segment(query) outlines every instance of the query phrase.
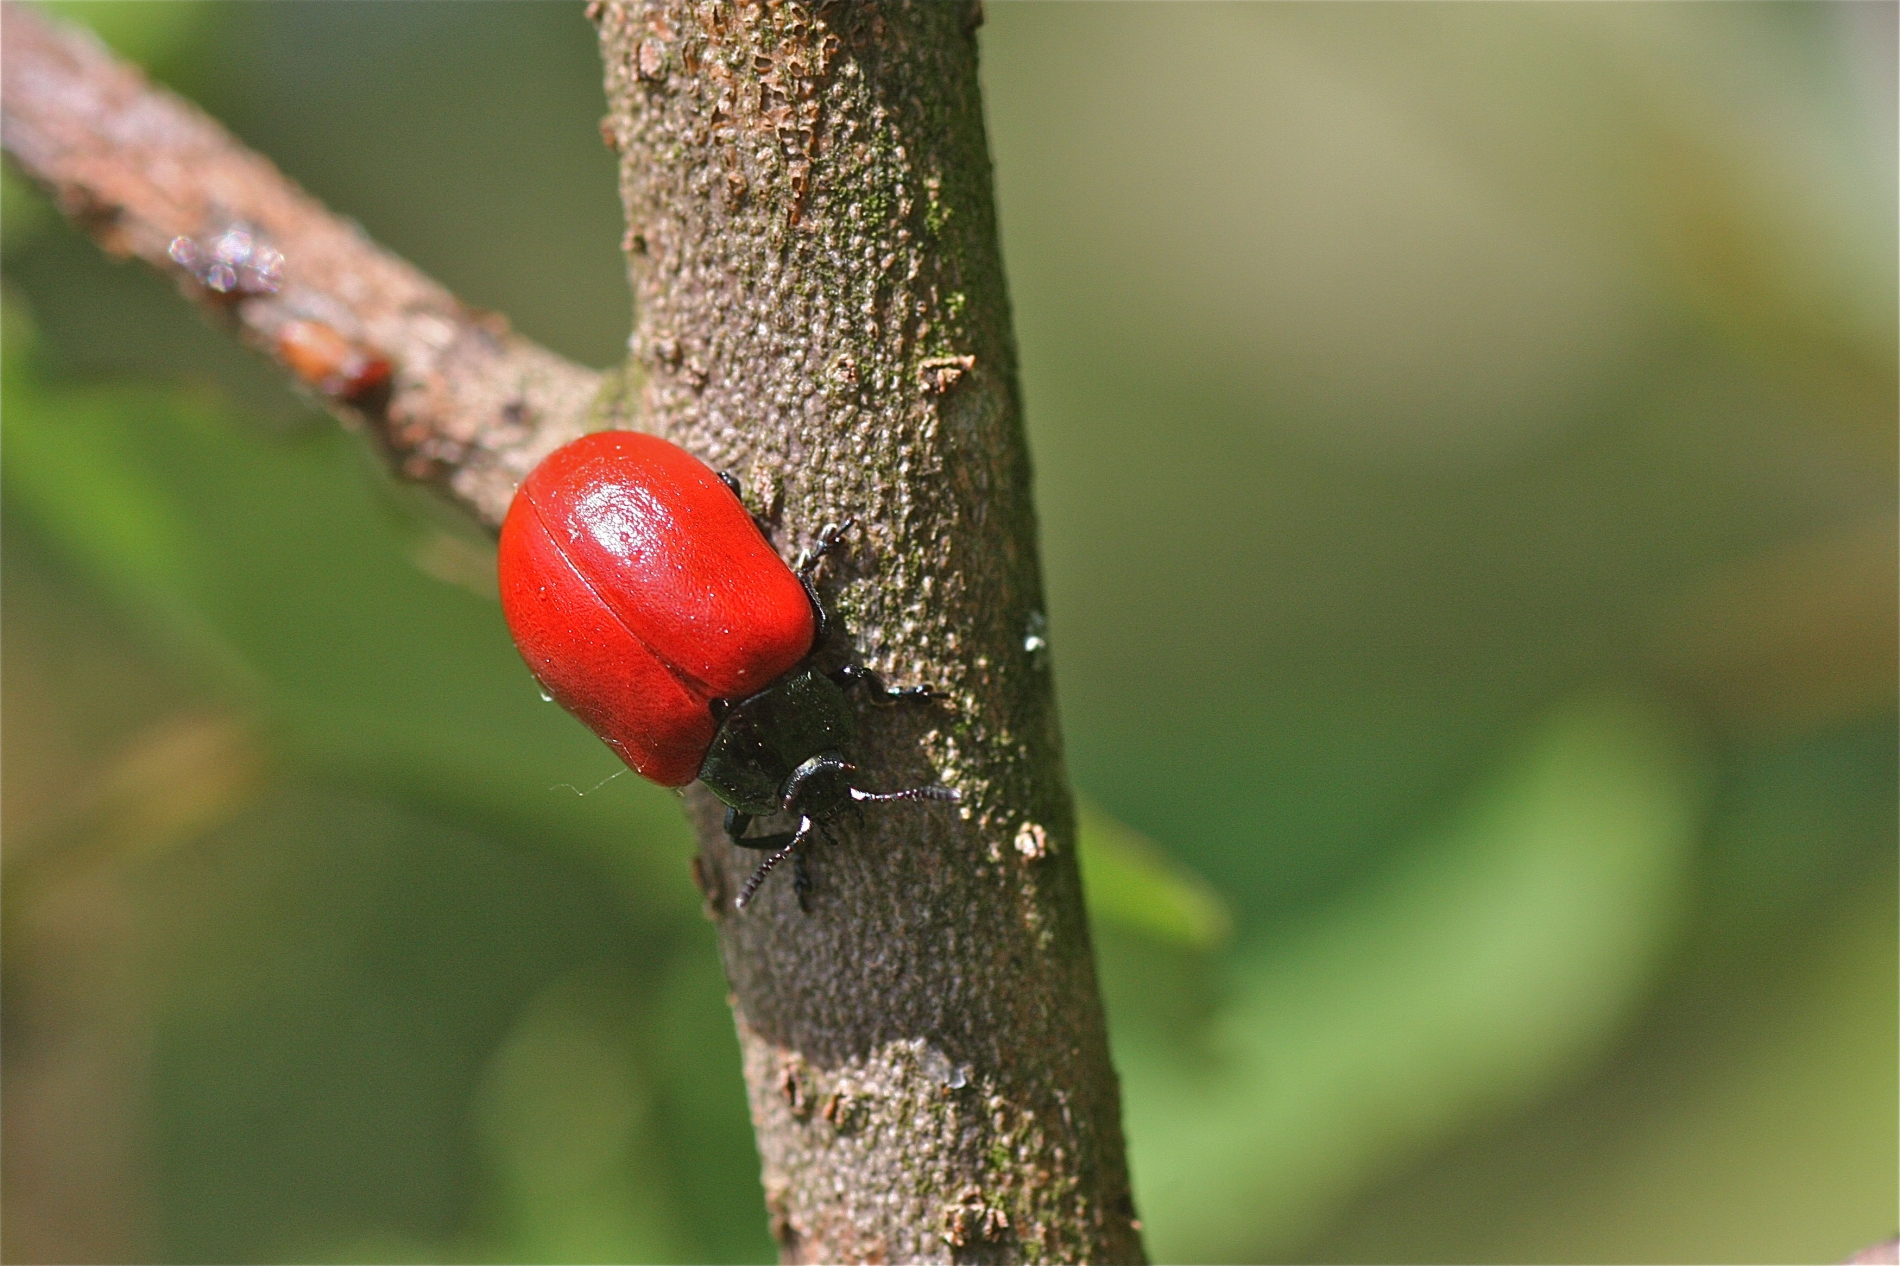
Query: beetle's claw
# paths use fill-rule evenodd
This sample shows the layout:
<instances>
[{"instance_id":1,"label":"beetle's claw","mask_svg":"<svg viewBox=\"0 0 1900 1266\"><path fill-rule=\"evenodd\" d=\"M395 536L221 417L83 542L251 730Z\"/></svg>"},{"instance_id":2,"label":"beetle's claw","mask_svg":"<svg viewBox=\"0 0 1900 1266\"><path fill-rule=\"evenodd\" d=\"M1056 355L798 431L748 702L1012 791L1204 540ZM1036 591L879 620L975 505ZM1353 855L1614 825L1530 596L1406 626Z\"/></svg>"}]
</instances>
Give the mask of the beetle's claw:
<instances>
[{"instance_id":1,"label":"beetle's claw","mask_svg":"<svg viewBox=\"0 0 1900 1266\"><path fill-rule=\"evenodd\" d=\"M857 525L856 517L848 517L841 523L826 523L820 529L812 547L801 550L793 569L802 577L808 574L818 562L839 544L845 533Z\"/></svg>"}]
</instances>

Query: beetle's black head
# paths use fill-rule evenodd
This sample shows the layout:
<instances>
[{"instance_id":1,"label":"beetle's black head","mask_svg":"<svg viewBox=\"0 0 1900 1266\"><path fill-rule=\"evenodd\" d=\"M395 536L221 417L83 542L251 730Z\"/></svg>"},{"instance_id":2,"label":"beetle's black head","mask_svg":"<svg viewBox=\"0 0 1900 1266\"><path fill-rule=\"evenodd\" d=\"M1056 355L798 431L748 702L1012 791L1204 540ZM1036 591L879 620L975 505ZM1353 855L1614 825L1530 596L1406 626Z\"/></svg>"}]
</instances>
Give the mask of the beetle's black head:
<instances>
[{"instance_id":1,"label":"beetle's black head","mask_svg":"<svg viewBox=\"0 0 1900 1266\"><path fill-rule=\"evenodd\" d=\"M714 714L719 726L698 775L727 805L749 814L766 815L785 807L788 790L805 766L827 759L838 765L856 730L851 708L838 684L808 668L792 672L759 693L742 700L728 702ZM814 783L810 795L822 800L833 778Z\"/></svg>"}]
</instances>

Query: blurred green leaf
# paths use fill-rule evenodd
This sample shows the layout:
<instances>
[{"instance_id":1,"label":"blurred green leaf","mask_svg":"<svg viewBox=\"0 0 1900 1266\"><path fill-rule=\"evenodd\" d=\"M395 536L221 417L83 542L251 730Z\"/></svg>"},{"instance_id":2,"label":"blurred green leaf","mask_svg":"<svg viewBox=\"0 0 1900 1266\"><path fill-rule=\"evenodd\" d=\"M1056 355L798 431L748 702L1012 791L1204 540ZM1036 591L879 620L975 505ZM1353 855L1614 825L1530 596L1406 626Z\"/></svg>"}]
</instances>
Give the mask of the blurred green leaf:
<instances>
[{"instance_id":1,"label":"blurred green leaf","mask_svg":"<svg viewBox=\"0 0 1900 1266\"><path fill-rule=\"evenodd\" d=\"M48 200L10 165L0 166L0 256L20 247L54 221L55 215Z\"/></svg>"},{"instance_id":2,"label":"blurred green leaf","mask_svg":"<svg viewBox=\"0 0 1900 1266\"><path fill-rule=\"evenodd\" d=\"M1218 894L1197 875L1162 852L1151 841L1085 799L1078 799L1078 851L1091 919L1115 924L1159 940L1208 951L1226 943L1232 932L1232 915Z\"/></svg>"},{"instance_id":3,"label":"blurred green leaf","mask_svg":"<svg viewBox=\"0 0 1900 1266\"><path fill-rule=\"evenodd\" d=\"M609 1088L637 1107L640 1091L609 1040L628 1030L640 997L629 990L566 1047L575 1066L538 1086L491 1075L496 1049L511 1070L509 1032L545 1033L531 1001L577 973L638 982L669 931L602 879L601 868L562 856L531 835L475 830L439 815L292 773L242 814L129 878L158 934L147 968L159 976L150 1128L162 1247L146 1261L324 1261L371 1253L377 1239L428 1245L449 1260L466 1260L472 1201L482 1193L478 1140L485 1086L522 1094L499 1119L512 1123L535 1106L566 1111L592 1088L602 1120L612 1117ZM651 1145L610 1125L593 1131L594 1155ZM528 1055L547 1055L550 1044L530 1036ZM624 1243L602 1246L594 1260L610 1260ZM545 1147L545 1128L528 1142Z\"/></svg>"},{"instance_id":4,"label":"blurred green leaf","mask_svg":"<svg viewBox=\"0 0 1900 1266\"><path fill-rule=\"evenodd\" d=\"M75 393L14 410L7 429L8 489L33 514L95 566L124 582L154 589L175 584L190 570L188 533L148 471L106 440L124 415L166 407L157 391L139 390Z\"/></svg>"},{"instance_id":5,"label":"blurred green leaf","mask_svg":"<svg viewBox=\"0 0 1900 1266\"><path fill-rule=\"evenodd\" d=\"M1895 1143L1900 1035L1893 967L1900 953L1892 850L1860 889L1832 907L1811 936L1787 935L1742 950L1772 960L1767 970L1737 970L1738 956L1729 956L1687 994L1676 983L1598 1075L1538 1111L1465 1135L1376 1187L1297 1256L1313 1262L1832 1262L1892 1234L1900 1172Z\"/></svg>"},{"instance_id":6,"label":"blurred green leaf","mask_svg":"<svg viewBox=\"0 0 1900 1266\"><path fill-rule=\"evenodd\" d=\"M129 427L157 430L188 424L183 415L193 407L176 389L144 384L56 388L44 383L34 323L24 301L10 288L0 295L0 348L4 348L5 428L0 437L4 452L4 488L12 507L27 514L160 638L202 665L215 665L231 679L246 679L249 673L183 597L181 586L206 563L187 521L153 467L142 460L136 444L124 442Z\"/></svg>"},{"instance_id":7,"label":"blurred green leaf","mask_svg":"<svg viewBox=\"0 0 1900 1266\"><path fill-rule=\"evenodd\" d=\"M499 1190L498 1212L504 1222L493 1249L508 1260L547 1262L666 1261L683 1259L668 1192L656 1165L658 1150L650 1136L651 1090L633 1057L628 983L591 973L554 982L529 1004L490 1061L476 1105L476 1123Z\"/></svg>"},{"instance_id":8,"label":"blurred green leaf","mask_svg":"<svg viewBox=\"0 0 1900 1266\"><path fill-rule=\"evenodd\" d=\"M1313 910L1238 964L1236 997L1210 1030L1211 1066L1187 1066L1134 1034L1118 1042L1140 1205L1152 1228L1151 1247L1161 1260L1262 1260L1298 1242L1366 1178L1459 1123L1520 1103L1580 1064L1603 1043L1642 995L1679 925L1704 792L1702 757L1683 720L1656 700L1608 693L1576 699L1554 711L1441 829L1415 841L1399 864L1333 909Z\"/></svg>"}]
</instances>

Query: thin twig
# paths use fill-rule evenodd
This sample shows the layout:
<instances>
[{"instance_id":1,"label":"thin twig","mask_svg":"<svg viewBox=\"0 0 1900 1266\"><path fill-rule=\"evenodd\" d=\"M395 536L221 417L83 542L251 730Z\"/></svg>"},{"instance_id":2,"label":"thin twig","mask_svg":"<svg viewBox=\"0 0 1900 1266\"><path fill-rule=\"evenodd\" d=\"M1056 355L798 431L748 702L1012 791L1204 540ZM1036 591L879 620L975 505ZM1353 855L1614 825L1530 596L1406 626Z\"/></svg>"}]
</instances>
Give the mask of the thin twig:
<instances>
[{"instance_id":1,"label":"thin twig","mask_svg":"<svg viewBox=\"0 0 1900 1266\"><path fill-rule=\"evenodd\" d=\"M22 170L47 189L63 212L113 254L138 257L176 279L182 290L315 392L340 419L372 428L398 472L438 484L485 522L499 524L515 485L544 453L580 432L603 377L512 333L504 318L467 308L442 286L370 240L359 225L330 211L197 108L113 56L90 33L10 1L4 5L0 69L0 142Z\"/></svg>"}]
</instances>

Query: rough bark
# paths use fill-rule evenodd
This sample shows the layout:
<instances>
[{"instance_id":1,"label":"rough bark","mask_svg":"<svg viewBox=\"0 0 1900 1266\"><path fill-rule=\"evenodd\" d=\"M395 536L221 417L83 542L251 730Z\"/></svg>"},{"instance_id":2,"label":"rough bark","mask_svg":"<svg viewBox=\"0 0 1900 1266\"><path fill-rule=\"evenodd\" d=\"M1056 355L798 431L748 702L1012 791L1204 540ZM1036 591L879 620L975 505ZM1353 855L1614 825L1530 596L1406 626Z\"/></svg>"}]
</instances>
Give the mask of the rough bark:
<instances>
[{"instance_id":1,"label":"rough bark","mask_svg":"<svg viewBox=\"0 0 1900 1266\"><path fill-rule=\"evenodd\" d=\"M815 850L809 913L777 874L742 915L731 902L759 855L727 844L711 797L690 798L703 850L697 870L720 935L744 1057L772 1227L785 1261L1133 1261L1142 1258L1074 848L1075 828L1040 629L1041 592L1030 484L976 72L976 5L655 2L589 5L601 31L610 111L602 130L620 154L641 388L624 396L623 409L742 479L753 509L776 527L782 549L809 545L822 523L858 519L848 547L826 563L821 588L848 631L849 652L894 682L941 688L942 703L864 711L857 754L865 783L887 789L940 781L961 792L961 805L877 805Z\"/></svg>"},{"instance_id":2,"label":"rough bark","mask_svg":"<svg viewBox=\"0 0 1900 1266\"><path fill-rule=\"evenodd\" d=\"M489 525L499 524L517 482L546 452L582 432L602 377L511 333L504 318L466 308L439 284L369 240L359 225L329 211L196 107L149 82L83 30L9 1L0 12L0 140L21 169L49 191L63 212L113 254L135 256L174 277L186 293L307 386L345 423L370 427L404 476L437 484ZM234 228L252 239L251 264L266 250L281 256L274 269L207 275L220 241L237 246Z\"/></svg>"}]
</instances>

